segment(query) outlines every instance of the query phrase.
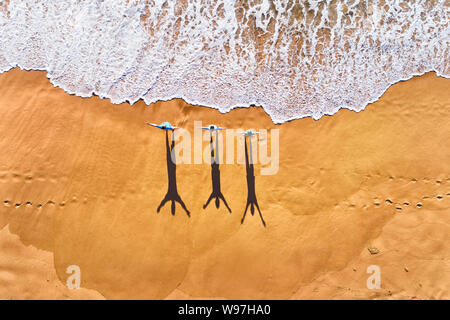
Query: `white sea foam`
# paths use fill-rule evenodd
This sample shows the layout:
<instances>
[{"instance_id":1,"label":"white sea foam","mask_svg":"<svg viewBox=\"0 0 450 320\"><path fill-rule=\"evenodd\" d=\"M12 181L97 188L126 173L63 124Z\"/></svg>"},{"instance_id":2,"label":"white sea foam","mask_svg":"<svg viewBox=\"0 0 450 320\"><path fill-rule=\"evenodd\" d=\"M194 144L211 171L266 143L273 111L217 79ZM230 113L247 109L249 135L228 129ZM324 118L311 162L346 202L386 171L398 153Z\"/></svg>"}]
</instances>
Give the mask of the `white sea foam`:
<instances>
[{"instance_id":1,"label":"white sea foam","mask_svg":"<svg viewBox=\"0 0 450 320\"><path fill-rule=\"evenodd\" d=\"M114 103L143 99L147 103L179 97L190 103L214 107L225 113L236 106L261 105L276 123L308 116L318 119L325 114L332 114L342 107L358 111L379 97L391 84L433 70L440 76L449 77L450 5L449 0L329 0L325 1L249 0L83 0L0 0L0 73L17 66L24 69L46 70L51 82L69 92L85 97L95 94L108 98Z\"/></svg>"}]
</instances>

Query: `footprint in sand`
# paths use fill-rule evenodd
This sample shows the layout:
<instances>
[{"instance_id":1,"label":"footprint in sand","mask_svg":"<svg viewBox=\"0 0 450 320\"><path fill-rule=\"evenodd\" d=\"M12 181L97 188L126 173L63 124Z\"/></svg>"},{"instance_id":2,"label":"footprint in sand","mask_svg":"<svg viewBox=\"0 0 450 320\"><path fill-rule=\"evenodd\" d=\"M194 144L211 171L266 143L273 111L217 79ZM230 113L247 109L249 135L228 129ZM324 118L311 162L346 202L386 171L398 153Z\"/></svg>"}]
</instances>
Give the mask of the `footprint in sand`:
<instances>
[{"instance_id":1,"label":"footprint in sand","mask_svg":"<svg viewBox=\"0 0 450 320\"><path fill-rule=\"evenodd\" d=\"M11 201L9 200L4 200L3 202L4 206L8 207L11 205ZM56 205L55 201L49 200L45 203L48 205L52 205L50 206ZM33 203L30 201L26 201L24 204L24 205L29 206L33 206ZM16 203L15 202L14 207L19 208L24 203ZM40 203L35 206L38 208L43 208L43 207L45 204ZM64 202L60 202L59 205L60 207L64 207L66 204L66 202L62 201ZM72 202L76 203L77 201L78 203L78 198L74 197L73 199L72 197ZM85 203L87 202L87 198L85 198L83 202Z\"/></svg>"}]
</instances>

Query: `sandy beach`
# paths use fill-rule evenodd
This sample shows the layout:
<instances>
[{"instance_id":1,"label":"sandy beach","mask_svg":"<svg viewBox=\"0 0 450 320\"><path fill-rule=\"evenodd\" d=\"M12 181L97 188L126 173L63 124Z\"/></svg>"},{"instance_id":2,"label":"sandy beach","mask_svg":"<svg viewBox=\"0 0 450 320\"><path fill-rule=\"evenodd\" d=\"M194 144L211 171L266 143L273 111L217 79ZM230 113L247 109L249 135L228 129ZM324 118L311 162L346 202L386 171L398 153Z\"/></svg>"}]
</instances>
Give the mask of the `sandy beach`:
<instances>
[{"instance_id":1,"label":"sandy beach","mask_svg":"<svg viewBox=\"0 0 450 320\"><path fill-rule=\"evenodd\" d=\"M0 299L78 299L216 299L449 299L450 267L450 129L450 81L430 73L394 85L375 103L358 113L343 108L333 116L325 116L318 120L306 118L275 125L261 108L236 109L224 114L209 108L188 105L180 99L148 105L143 103L114 105L108 99L76 97L52 86L44 72L13 69L0 76ZM222 204L218 210L213 203L206 209L201 208L211 193L210 166L206 164L177 164L177 190L191 213L189 218L177 203L175 216L170 213L170 204L155 212L167 189L164 132L145 125L147 121L158 123L169 121L192 132L196 121L218 124L227 128L279 129L279 171L273 175L260 175L260 164L255 165L256 194L266 228L257 214L247 214L243 225L241 220L246 204L245 164L224 164L220 167L222 191L231 209L231 215ZM65 285L69 265L78 265L81 270L81 290L68 290ZM370 264L381 268L381 289L369 290L366 284Z\"/></svg>"}]
</instances>

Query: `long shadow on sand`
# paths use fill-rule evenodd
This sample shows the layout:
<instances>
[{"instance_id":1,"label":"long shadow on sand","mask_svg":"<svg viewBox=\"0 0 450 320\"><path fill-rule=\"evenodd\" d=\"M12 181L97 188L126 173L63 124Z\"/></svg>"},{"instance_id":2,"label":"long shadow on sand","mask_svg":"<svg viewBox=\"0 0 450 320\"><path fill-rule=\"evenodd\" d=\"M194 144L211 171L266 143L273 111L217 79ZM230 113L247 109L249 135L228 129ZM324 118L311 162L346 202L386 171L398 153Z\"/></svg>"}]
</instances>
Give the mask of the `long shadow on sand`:
<instances>
[{"instance_id":1,"label":"long shadow on sand","mask_svg":"<svg viewBox=\"0 0 450 320\"><path fill-rule=\"evenodd\" d=\"M211 172L212 188L212 192L207 201L203 207L203 209L207 209L206 208L212 199L215 199L215 205L218 210L220 203L221 199L230 213L232 212L228 205L221 191L219 160L218 135L218 131L216 131L216 150L214 151L213 143L212 132L210 132L210 139L211 161Z\"/></svg>"},{"instance_id":2,"label":"long shadow on sand","mask_svg":"<svg viewBox=\"0 0 450 320\"><path fill-rule=\"evenodd\" d=\"M179 195L177 190L176 177L176 164L172 159L171 154L173 150L175 142L174 141L174 134L172 130L172 142L170 148L169 145L168 131L166 131L166 157L168 177L168 190L164 198L161 202L157 209L158 214L161 208L165 205L166 202L171 201L171 211L172 215L175 215L175 202L178 202L185 211L190 218L190 213Z\"/></svg>"},{"instance_id":3,"label":"long shadow on sand","mask_svg":"<svg viewBox=\"0 0 450 320\"><path fill-rule=\"evenodd\" d=\"M254 166L253 163L252 154L251 135L249 138L250 158L250 162L249 159L246 138L244 142L245 144L245 155L247 179L248 194L246 207L243 216L241 220L241 224L243 223L249 206L251 206L250 211L253 217L254 213L254 207L256 206L257 209L264 227L266 227L266 224L261 213L256 197L255 186Z\"/></svg>"}]
</instances>

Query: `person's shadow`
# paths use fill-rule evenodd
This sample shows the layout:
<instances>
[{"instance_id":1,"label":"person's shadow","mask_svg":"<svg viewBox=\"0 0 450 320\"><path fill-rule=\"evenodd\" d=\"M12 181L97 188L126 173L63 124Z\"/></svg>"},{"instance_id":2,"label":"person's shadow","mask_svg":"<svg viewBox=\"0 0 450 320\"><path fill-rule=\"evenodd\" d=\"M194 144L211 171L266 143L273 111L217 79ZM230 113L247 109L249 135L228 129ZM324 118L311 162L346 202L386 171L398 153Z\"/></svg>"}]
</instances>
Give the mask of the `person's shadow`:
<instances>
[{"instance_id":1,"label":"person's shadow","mask_svg":"<svg viewBox=\"0 0 450 320\"><path fill-rule=\"evenodd\" d=\"M228 205L221 191L220 175L219 164L219 159L218 136L218 131L216 131L216 149L214 152L212 133L210 130L210 139L211 161L211 172L212 188L212 192L207 201L203 206L203 209L206 209L212 199L215 199L215 205L218 210L220 203L221 199L230 213L232 212Z\"/></svg>"},{"instance_id":2,"label":"person's shadow","mask_svg":"<svg viewBox=\"0 0 450 320\"><path fill-rule=\"evenodd\" d=\"M254 215L254 207L256 206L257 209L264 227L266 227L266 224L261 213L257 200L256 196L255 187L255 181L253 161L252 157L252 153L251 136L249 136L250 160L249 159L248 150L247 148L246 137L244 137L245 149L246 173L248 192L247 202L244 214L241 220L241 224L243 223L249 206L251 206L250 209L252 216Z\"/></svg>"},{"instance_id":3,"label":"person's shadow","mask_svg":"<svg viewBox=\"0 0 450 320\"><path fill-rule=\"evenodd\" d=\"M174 139L174 134L172 130L172 142L170 148L169 145L168 132L166 129L166 157L168 177L168 190L164 198L161 202L157 209L158 214L161 208L165 205L166 202L171 201L171 211L172 215L175 215L175 202L178 202L185 211L190 218L190 213L179 195L177 190L176 177L176 164L172 159L171 154L173 150L175 142Z\"/></svg>"}]
</instances>

